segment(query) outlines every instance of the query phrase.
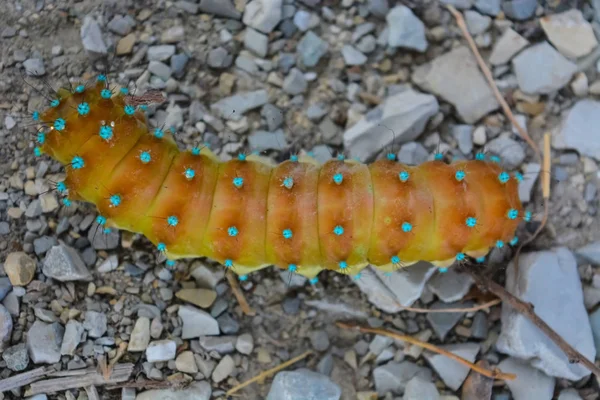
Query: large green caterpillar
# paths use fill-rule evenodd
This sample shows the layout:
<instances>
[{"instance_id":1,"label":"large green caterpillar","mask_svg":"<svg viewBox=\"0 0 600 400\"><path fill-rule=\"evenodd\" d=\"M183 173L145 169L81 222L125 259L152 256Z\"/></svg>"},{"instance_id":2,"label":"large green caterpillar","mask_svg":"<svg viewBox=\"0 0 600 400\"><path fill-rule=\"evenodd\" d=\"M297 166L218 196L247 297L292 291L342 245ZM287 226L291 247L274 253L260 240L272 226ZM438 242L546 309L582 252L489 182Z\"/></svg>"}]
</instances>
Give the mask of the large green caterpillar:
<instances>
[{"instance_id":1,"label":"large green caterpillar","mask_svg":"<svg viewBox=\"0 0 600 400\"><path fill-rule=\"evenodd\" d=\"M67 178L56 189L67 196L64 201L82 200L94 203L100 212L96 222L104 228L114 227L144 234L170 259L205 256L216 260L245 278L248 273L272 264L314 279L323 268L355 276L369 263L387 272L423 260L444 268L469 256L480 260L493 248L516 243L515 230L520 221L531 218L521 207L517 190L521 175L507 173L496 160L479 153L473 161L444 162L440 157L415 167L398 163L393 155L368 165L338 157L321 165L309 156L295 156L277 166L262 156L241 154L234 160L222 162L206 147L180 152L170 132L157 128L150 131L142 108L127 101L126 91L115 95L109 90L105 76L101 75L94 86L79 85L72 90L60 89L47 110L34 114L34 119L45 127L39 131L36 155L47 154L66 165Z\"/></svg>"}]
</instances>

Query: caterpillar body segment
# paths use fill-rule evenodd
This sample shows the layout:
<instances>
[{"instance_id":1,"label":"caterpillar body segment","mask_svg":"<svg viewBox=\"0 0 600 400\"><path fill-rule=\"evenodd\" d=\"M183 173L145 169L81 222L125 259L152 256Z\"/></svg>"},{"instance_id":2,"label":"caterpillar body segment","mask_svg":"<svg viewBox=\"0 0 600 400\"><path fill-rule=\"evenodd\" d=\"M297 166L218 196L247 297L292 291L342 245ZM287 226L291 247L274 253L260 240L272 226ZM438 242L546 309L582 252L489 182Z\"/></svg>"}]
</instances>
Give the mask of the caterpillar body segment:
<instances>
[{"instance_id":1,"label":"caterpillar body segment","mask_svg":"<svg viewBox=\"0 0 600 400\"><path fill-rule=\"evenodd\" d=\"M170 132L157 129L150 131L144 113L127 103L123 93L112 96L103 80L95 85L73 93L61 88L54 105L40 115L40 121L50 127L36 153L46 153L67 166L66 188L70 199L94 202L105 225L142 233L170 259L204 257L215 259L241 276L272 264L313 279L323 268L354 276L370 263L388 272L424 260L444 268L469 256L480 259L493 247L516 242L514 236L517 225L526 217L518 198L518 176L509 174L497 163L478 156L475 161L460 161L448 164L438 159L416 166L402 165L391 156L368 165L339 157L320 165L311 157L297 156L277 165L262 156L248 155L222 163L208 148L180 152Z\"/></svg>"}]
</instances>

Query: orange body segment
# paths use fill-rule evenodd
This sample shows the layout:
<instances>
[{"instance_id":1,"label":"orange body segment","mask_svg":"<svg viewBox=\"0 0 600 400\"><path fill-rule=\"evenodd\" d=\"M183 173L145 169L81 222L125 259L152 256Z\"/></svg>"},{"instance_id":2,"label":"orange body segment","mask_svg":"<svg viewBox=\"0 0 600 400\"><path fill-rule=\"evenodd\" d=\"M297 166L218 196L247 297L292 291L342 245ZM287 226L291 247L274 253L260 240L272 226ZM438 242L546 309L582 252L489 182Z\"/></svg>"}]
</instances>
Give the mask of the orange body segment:
<instances>
[{"instance_id":1,"label":"orange body segment","mask_svg":"<svg viewBox=\"0 0 600 400\"><path fill-rule=\"evenodd\" d=\"M492 248L510 242L518 225L525 217L518 195L518 175L510 175L497 163L485 161L427 162L419 166L408 166L392 160L381 160L369 165L337 159L318 166L316 162L296 159L273 166L255 155L221 163L208 149L180 153L172 136L166 132L150 133L143 113L126 104L124 95L106 96L104 82L74 94L59 90L60 101L41 115L41 120L51 127L37 151L47 153L67 166L66 188L71 199L81 199L95 203L107 225L143 233L171 259L204 256L215 259L242 275L271 264L312 278L324 268L353 275L370 263L388 271L423 260L443 267L467 256L480 257ZM83 101L89 104L89 112L80 112Z\"/></svg>"}]
</instances>

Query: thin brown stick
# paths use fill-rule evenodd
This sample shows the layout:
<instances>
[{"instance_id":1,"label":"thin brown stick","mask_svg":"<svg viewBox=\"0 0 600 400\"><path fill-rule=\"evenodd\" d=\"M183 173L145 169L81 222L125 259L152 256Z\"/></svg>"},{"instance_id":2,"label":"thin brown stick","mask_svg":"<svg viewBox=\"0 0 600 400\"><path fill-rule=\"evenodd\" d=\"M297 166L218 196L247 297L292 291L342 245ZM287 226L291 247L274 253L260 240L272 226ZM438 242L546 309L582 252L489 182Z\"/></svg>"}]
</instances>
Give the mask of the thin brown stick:
<instances>
[{"instance_id":1,"label":"thin brown stick","mask_svg":"<svg viewBox=\"0 0 600 400\"><path fill-rule=\"evenodd\" d=\"M492 281L473 268L467 270L481 289L487 290L497 296L504 303L509 305L529 319L557 345L567 356L570 363L580 363L587 368L598 377L600 377L600 368L576 350L557 333L544 321L535 313L532 304L524 302L509 292L502 286Z\"/></svg>"},{"instance_id":2,"label":"thin brown stick","mask_svg":"<svg viewBox=\"0 0 600 400\"><path fill-rule=\"evenodd\" d=\"M542 159L541 152L536 144L529 135L520 125L515 118L509 106L503 97L495 83L493 76L479 52L476 44L469 32L463 17L461 13L457 11L455 7L449 4L447 7L456 20L459 27L468 43L470 48L476 59L478 64L502 109L504 113L515 127L521 136L535 152L539 162L541 165Z\"/></svg>"},{"instance_id":3,"label":"thin brown stick","mask_svg":"<svg viewBox=\"0 0 600 400\"><path fill-rule=\"evenodd\" d=\"M452 359L489 378L505 380L513 380L516 378L516 374L504 373L497 369L489 370L476 365L463 358L432 344L418 340L413 337L396 333L394 332L379 328L373 328L361 326L343 322L337 322L336 325L341 328L346 329L354 329L364 333L371 333L386 336L413 344L431 351L445 356Z\"/></svg>"},{"instance_id":4,"label":"thin brown stick","mask_svg":"<svg viewBox=\"0 0 600 400\"><path fill-rule=\"evenodd\" d=\"M459 313L473 312L492 307L501 303L501 299L495 299L480 305L466 308L459 308L437 309L430 309L407 307L401 306L403 310L418 313L452 313L461 312Z\"/></svg>"},{"instance_id":5,"label":"thin brown stick","mask_svg":"<svg viewBox=\"0 0 600 400\"><path fill-rule=\"evenodd\" d=\"M307 357L313 353L312 351L308 351L292 359L273 368L263 372L256 376L232 388L226 393L228 396L253 383L267 378L277 372Z\"/></svg>"},{"instance_id":6,"label":"thin brown stick","mask_svg":"<svg viewBox=\"0 0 600 400\"><path fill-rule=\"evenodd\" d=\"M237 300L245 315L253 316L257 314L249 305L234 276L231 272L227 271L226 276L233 293Z\"/></svg>"}]
</instances>

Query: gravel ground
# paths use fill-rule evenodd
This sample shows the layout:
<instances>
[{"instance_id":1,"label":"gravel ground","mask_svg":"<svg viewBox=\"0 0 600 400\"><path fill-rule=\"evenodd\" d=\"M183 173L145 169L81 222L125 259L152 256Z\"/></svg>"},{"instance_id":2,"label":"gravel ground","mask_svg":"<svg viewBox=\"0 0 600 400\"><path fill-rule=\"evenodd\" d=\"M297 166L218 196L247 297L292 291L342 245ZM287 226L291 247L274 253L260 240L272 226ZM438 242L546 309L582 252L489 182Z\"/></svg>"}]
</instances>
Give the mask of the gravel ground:
<instances>
[{"instance_id":1,"label":"gravel ground","mask_svg":"<svg viewBox=\"0 0 600 400\"><path fill-rule=\"evenodd\" d=\"M65 205L52 186L65 174L61 166L46 157L36 158L31 112L47 106L48 85L55 88L93 78L108 66L110 82L139 93L158 88L168 101L148 110L151 126L173 126L181 149L205 142L226 160L239 151L265 151L279 162L297 151L312 151L320 161L339 153L368 162L394 150L401 161L417 165L441 151L449 158L472 158L479 150L499 155L507 167L524 173L519 196L535 217L518 233L533 232L539 224L543 201L536 184L541 169L532 152L503 114L445 4L452 4L463 11L469 28L498 85L519 120L539 145L544 132L552 133L552 189L548 226L521 258L519 274L515 274L508 248L493 252L498 277L511 292L534 304L537 313L590 360L600 355L600 221L598 217L600 96L600 1L470 0L335 0L23 1L5 0L0 21L0 380L41 367L93 375L87 368L122 353L120 363L133 363L132 380L152 380L157 388L110 388L101 382L53 386L57 391L38 390L33 399L224 399L229 388L310 349L315 353L272 378L243 388L234 398L280 400L467 399L467 369L448 359L403 342L337 328L332 321L350 319L372 326L398 330L435 344L471 360L482 360L519 375L515 382L488 384L483 399L599 399L600 382L582 367L573 364L523 317L500 305L474 313L419 314L402 310L400 305L435 309L467 307L477 298L470 278L453 270L441 275L425 262L389 275L367 270L359 280L324 272L315 286L301 277L270 269L253 274L241 286L257 316L244 316L218 266L204 259L166 263L145 238L127 233L96 234L95 210L88 204ZM28 399L34 386L0 392L0 399ZM180 391L167 382L193 382Z\"/></svg>"}]
</instances>

